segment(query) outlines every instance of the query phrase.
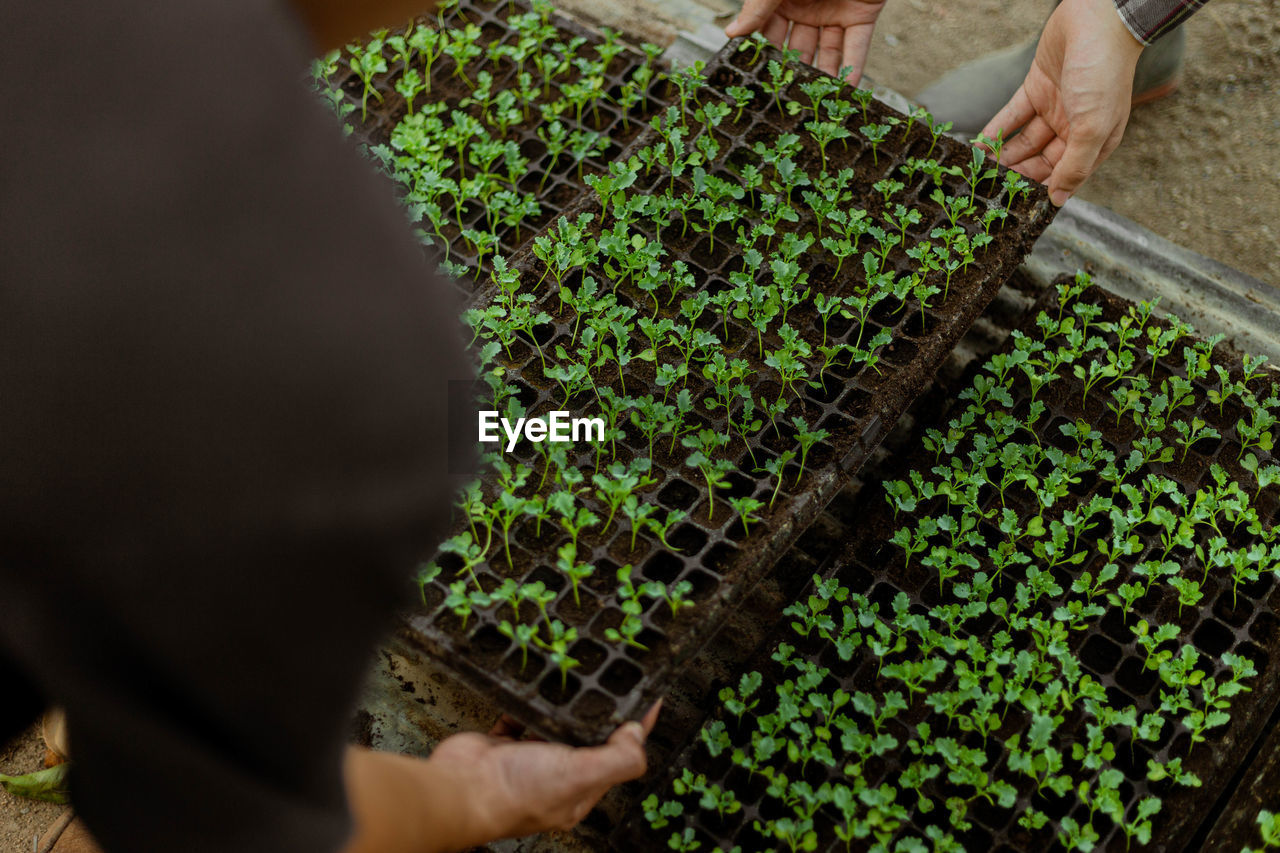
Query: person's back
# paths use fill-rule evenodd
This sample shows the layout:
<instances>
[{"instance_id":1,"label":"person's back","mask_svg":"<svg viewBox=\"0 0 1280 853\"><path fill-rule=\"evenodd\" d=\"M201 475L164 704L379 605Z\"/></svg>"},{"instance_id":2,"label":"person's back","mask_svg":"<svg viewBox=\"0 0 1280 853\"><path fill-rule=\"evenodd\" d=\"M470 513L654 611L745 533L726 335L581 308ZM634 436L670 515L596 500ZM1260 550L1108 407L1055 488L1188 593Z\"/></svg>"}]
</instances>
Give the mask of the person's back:
<instances>
[{"instance_id":1,"label":"person's back","mask_svg":"<svg viewBox=\"0 0 1280 853\"><path fill-rule=\"evenodd\" d=\"M0 162L0 446L0 668L6 689L0 708L0 738L6 739L51 700L66 704L76 756L75 804L109 850L321 850L347 833L340 763L346 716L372 645L406 586L406 573L447 517L445 382L467 374L452 304L411 236L393 195L304 86L310 45L283 5L265 3L126 3L13 3L0 10L4 158Z\"/></svg>"}]
</instances>

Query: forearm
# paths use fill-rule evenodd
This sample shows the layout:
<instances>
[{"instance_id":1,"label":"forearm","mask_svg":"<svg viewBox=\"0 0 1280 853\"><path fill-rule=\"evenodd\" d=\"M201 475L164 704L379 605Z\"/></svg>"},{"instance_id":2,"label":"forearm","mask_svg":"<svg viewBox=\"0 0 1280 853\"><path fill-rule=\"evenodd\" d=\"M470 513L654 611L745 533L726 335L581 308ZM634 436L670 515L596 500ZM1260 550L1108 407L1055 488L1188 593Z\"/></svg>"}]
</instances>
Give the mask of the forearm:
<instances>
[{"instance_id":1,"label":"forearm","mask_svg":"<svg viewBox=\"0 0 1280 853\"><path fill-rule=\"evenodd\" d=\"M379 752L353 747L347 750L344 769L348 800L355 826L354 834L341 853L443 853L461 850L493 840L485 836L476 809L483 796L458 775L456 766L446 771L429 760Z\"/></svg>"},{"instance_id":2,"label":"forearm","mask_svg":"<svg viewBox=\"0 0 1280 853\"><path fill-rule=\"evenodd\" d=\"M417 16L433 14L439 0L380 0L368 3L354 3L347 0L293 0L293 6L311 33L319 52L339 48L348 42L378 28L402 25Z\"/></svg>"},{"instance_id":3,"label":"forearm","mask_svg":"<svg viewBox=\"0 0 1280 853\"><path fill-rule=\"evenodd\" d=\"M1149 44L1183 22L1205 4L1206 0L1115 0L1115 4L1121 18L1134 37L1144 44Z\"/></svg>"}]
</instances>

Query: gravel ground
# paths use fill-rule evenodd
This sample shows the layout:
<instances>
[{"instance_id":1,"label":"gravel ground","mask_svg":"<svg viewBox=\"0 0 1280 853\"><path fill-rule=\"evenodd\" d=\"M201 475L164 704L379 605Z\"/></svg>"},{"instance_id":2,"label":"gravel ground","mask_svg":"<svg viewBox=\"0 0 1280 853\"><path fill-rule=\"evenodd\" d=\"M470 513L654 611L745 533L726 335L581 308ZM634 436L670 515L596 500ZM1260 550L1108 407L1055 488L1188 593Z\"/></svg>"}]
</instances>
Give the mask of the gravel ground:
<instances>
[{"instance_id":1,"label":"gravel ground","mask_svg":"<svg viewBox=\"0 0 1280 853\"><path fill-rule=\"evenodd\" d=\"M33 848L33 839L38 836L64 812L65 806L18 798L0 790L0 853L29 853ZM0 744L0 773L7 775L20 775L42 769L45 751L36 725L9 744Z\"/></svg>"}]
</instances>

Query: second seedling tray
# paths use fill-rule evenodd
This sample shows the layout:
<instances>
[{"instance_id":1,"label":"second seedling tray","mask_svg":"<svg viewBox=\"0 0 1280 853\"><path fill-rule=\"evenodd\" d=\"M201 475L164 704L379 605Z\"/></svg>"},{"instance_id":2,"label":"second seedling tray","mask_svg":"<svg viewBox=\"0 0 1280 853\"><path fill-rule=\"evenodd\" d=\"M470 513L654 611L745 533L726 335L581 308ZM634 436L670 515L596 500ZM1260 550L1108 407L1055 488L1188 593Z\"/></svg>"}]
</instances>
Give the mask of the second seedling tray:
<instances>
[{"instance_id":1,"label":"second seedling tray","mask_svg":"<svg viewBox=\"0 0 1280 853\"><path fill-rule=\"evenodd\" d=\"M1231 673L1220 661L1227 652L1250 659L1258 673L1245 681L1250 690L1231 701L1229 724L1207 730L1207 741L1193 748L1180 712L1169 719L1155 742L1134 739L1119 724L1105 733L1116 754L1106 765L1124 773L1119 792L1127 819L1136 820L1138 802L1151 795L1164 799L1152 822L1152 850L1184 850L1214 808L1280 703L1280 587L1269 573L1234 590L1221 568L1209 570L1200 604L1181 606L1173 586L1161 581L1126 616L1112 604L1087 629L1070 632L1070 648L1087 674L1104 686L1104 704L1116 709L1132 705L1140 715L1159 706L1163 682L1143 664L1146 654L1133 633L1139 620L1179 626L1177 638L1160 646L1171 651L1188 642L1203 656L1199 666L1220 680ZM972 828L955 836L965 850L1052 850L1065 818L1086 823L1091 811L1070 792L1064 796L1039 793L1025 776L1008 768L1007 737L1027 734L1029 714L1014 706L988 739L955 728L918 698L909 698L909 709L884 725L899 747L863 765L859 778L872 789L884 782L894 785L916 756L903 748L922 723L986 755L985 771L1011 780L1017 788L1016 807L1002 808L977 799L969 811ZM938 575L914 557L904 564L903 551L889 540L905 519L891 511L880 482L872 482L843 513L844 537L813 533L797 546L827 566L820 575L879 605L880 619L892 619L894 599L905 593L914 614L956 599L949 590L972 579L968 571L950 580L947 595L940 594ZM705 848L765 849L776 843L754 830L754 821L770 823L788 814L777 800L765 795L766 780L732 765L727 750L715 758L696 740L679 757L656 793L669 798L671 782L686 768L742 798L742 810L723 818L698 807L696 797L684 796L684 816L655 834L637 817L618 828L612 841L616 849L651 849L685 826ZM1207 396L1216 383L1196 381L1196 402L1178 417L1206 419L1221 431L1222 439L1196 441L1185 457L1151 464L1148 470L1173 480L1190 495L1217 485L1209 469L1216 463L1247 492L1265 529L1280 527L1280 489L1273 485L1254 493L1258 483L1238 464L1239 438L1231 426L1240 409L1228 402L1221 415ZM1037 422L1035 441L1065 449L1076 446L1059 428L1082 420L1101 429L1103 445L1121 460L1133 449L1134 425L1108 411L1109 394L1086 390L1070 369L1038 397L1049 409ZM881 675L884 663L913 659L914 649L882 659L862 645L847 662L824 639L799 637L787 618L764 645L767 654L783 642L796 647L798 657L830 669L830 686L879 698L902 685ZM752 721L774 709L773 689L797 673L763 657L754 668L764 676L757 707L739 722L722 708L708 718L727 726L737 745L748 749ZM918 424L910 443L920 449L889 460L880 472L885 481L951 464L922 445L929 429L946 431L948 419L964 407L963 401L951 412ZM911 813L891 835L924 838L927 826L948 828L942 800L963 790L938 779L920 789L939 806L929 815L914 807L914 794L904 788L899 796ZM1092 779L1072 762L1072 748L1089 740L1079 699L1055 732L1053 744L1064 754L1068 772ZM813 762L805 767L783 761L778 770L817 789L824 782L854 784L840 760L831 770ZM1083 505L1104 483L1085 474L1058 505L1047 512L1046 524ZM1148 778L1148 760L1164 763L1177 757L1201 782L1196 788ZM1066 596L1046 606L1065 605L1073 581L1086 571L1096 577L1104 561L1095 551L1085 563L1050 570ZM1180 345L1175 354L1139 361L1133 370L1160 379L1185 375ZM1102 309L1098 321L1115 321L1130 311L1130 303L1093 288L1081 300ZM1106 817L1094 816L1098 850L1123 851L1131 846L1120 829ZM1165 549L1153 531L1143 529L1140 551L1122 558L1122 574L1107 589L1137 576L1123 576L1133 565ZM833 833L839 817L824 807L818 816L819 851L845 850ZM1039 512L1014 488L1003 505L992 493L983 500L985 509L1011 508L1023 520ZM1243 379L1240 359L1218 347L1212 360L1236 381ZM1008 410L1024 417L1030 408L1029 387L1019 378ZM1018 824L1018 813L1033 804L1050 818L1039 831ZM1180 548L1174 554L1184 575L1198 577L1201 567L1193 550ZM999 623L989 614L964 630L988 642ZM956 689L957 671L949 669L927 686L930 694ZM1231 548L1252 547L1260 538L1242 529L1228 533ZM990 522L978 528L987 546L1003 537ZM1058 310L1051 291L1037 308L1053 314ZM947 513L939 498L918 513ZM1268 452L1252 448L1263 467L1276 461ZM1037 309L1021 331L1035 337ZM1007 577L996 585L996 595L1012 595ZM968 387L983 371L973 370L955 391ZM960 459L972 445L964 439L953 453ZM1014 636L1015 647L1025 649L1029 636ZM1253 390L1264 392L1265 380L1253 380ZM1095 529L1086 538L1090 542L1107 531ZM1153 319L1150 326L1166 330L1169 324ZM1172 428L1163 437L1176 442ZM838 604L830 613L839 622Z\"/></svg>"}]
</instances>

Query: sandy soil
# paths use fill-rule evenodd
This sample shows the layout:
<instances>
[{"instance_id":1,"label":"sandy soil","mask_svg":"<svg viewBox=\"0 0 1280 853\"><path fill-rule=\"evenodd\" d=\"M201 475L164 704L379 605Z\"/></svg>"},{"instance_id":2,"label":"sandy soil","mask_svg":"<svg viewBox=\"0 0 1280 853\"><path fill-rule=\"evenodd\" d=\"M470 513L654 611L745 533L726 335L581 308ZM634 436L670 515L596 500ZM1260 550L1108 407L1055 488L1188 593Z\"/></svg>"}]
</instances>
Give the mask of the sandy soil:
<instances>
[{"instance_id":1,"label":"sandy soil","mask_svg":"<svg viewBox=\"0 0 1280 853\"><path fill-rule=\"evenodd\" d=\"M67 807L14 797L0 790L0 853L29 853L33 848L33 839L37 837L62 814ZM19 775L42 769L45 750L37 726L8 744L0 744L0 774Z\"/></svg>"},{"instance_id":2,"label":"sandy soil","mask_svg":"<svg viewBox=\"0 0 1280 853\"><path fill-rule=\"evenodd\" d=\"M1136 108L1123 143L1083 189L1081 197L1119 212L1163 236L1280 287L1280 165L1275 158L1280 146L1280 3L1275 0L1213 0L1188 21L1188 57L1181 88L1172 97ZM1008 3L1003 0L954 0L944 3L921 0L891 0L882 13L867 71L879 82L911 96L953 66L987 52L1034 37L1051 5L1045 2Z\"/></svg>"}]
</instances>

